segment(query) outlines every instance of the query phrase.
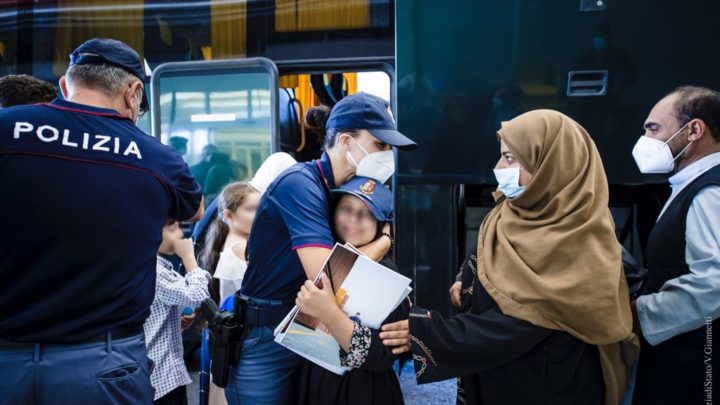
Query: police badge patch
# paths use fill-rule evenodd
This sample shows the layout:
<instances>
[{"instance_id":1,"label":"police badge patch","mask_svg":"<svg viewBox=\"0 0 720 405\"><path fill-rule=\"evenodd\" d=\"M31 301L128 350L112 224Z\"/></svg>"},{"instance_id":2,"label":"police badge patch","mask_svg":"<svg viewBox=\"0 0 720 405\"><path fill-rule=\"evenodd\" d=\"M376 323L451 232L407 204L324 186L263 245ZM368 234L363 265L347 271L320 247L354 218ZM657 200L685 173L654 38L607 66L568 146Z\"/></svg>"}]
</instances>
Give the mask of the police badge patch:
<instances>
[{"instance_id":1,"label":"police badge patch","mask_svg":"<svg viewBox=\"0 0 720 405\"><path fill-rule=\"evenodd\" d=\"M359 188L366 195L371 195L375 192L376 182L373 180L369 180Z\"/></svg>"}]
</instances>

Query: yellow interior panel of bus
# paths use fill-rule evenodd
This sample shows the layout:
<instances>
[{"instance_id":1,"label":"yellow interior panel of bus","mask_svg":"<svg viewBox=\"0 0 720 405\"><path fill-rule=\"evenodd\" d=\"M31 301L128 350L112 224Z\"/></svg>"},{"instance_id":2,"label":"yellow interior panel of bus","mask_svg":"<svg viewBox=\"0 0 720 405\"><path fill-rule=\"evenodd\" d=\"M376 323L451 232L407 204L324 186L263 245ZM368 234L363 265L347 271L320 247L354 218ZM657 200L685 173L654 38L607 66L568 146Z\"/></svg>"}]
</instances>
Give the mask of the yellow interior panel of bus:
<instances>
[{"instance_id":1,"label":"yellow interior panel of bus","mask_svg":"<svg viewBox=\"0 0 720 405\"><path fill-rule=\"evenodd\" d=\"M310 107L315 106L320 104L312 88L310 81L310 75L306 74L301 75L289 75L281 76L279 80L279 87L284 88L293 88L295 97L300 102L302 109L306 111ZM347 94L352 94L358 92L358 82L357 73L343 73L347 90Z\"/></svg>"},{"instance_id":2,"label":"yellow interior panel of bus","mask_svg":"<svg viewBox=\"0 0 720 405\"><path fill-rule=\"evenodd\" d=\"M212 59L237 58L246 56L247 24L247 5L245 1L231 2L220 0L211 0L211 51L210 55Z\"/></svg>"},{"instance_id":3,"label":"yellow interior panel of bus","mask_svg":"<svg viewBox=\"0 0 720 405\"><path fill-rule=\"evenodd\" d=\"M53 67L53 72L59 76L64 74L68 66L68 56L75 48L88 39L97 37L106 38L113 38L124 42L137 51L143 59L143 37L144 33L143 20L144 0L58 0L58 7L59 12L56 32L55 51Z\"/></svg>"},{"instance_id":4,"label":"yellow interior panel of bus","mask_svg":"<svg viewBox=\"0 0 720 405\"><path fill-rule=\"evenodd\" d=\"M369 6L369 0L276 0L275 23L276 32L308 31L334 29L349 29L366 28L370 25Z\"/></svg>"}]
</instances>

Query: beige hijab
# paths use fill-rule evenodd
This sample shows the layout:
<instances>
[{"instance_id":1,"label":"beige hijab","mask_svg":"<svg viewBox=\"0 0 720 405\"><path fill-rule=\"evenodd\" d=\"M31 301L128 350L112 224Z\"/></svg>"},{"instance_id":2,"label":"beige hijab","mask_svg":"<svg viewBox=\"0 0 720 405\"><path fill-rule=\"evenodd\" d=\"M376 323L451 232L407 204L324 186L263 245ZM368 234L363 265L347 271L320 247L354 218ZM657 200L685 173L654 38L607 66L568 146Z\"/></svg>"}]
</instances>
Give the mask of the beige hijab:
<instances>
[{"instance_id":1,"label":"beige hijab","mask_svg":"<svg viewBox=\"0 0 720 405\"><path fill-rule=\"evenodd\" d=\"M618 404L626 389L630 363L637 357L639 347L637 338L633 333L628 291L622 267L621 254L608 204L608 185L601 159L594 143L588 134L579 124L559 112L548 110L530 111L504 124L497 134L506 144L522 167L534 175L524 194L509 200L500 193L496 194L497 206L488 214L481 227L477 253L479 280L505 314L545 328L566 332L586 343L598 345L605 386L605 404Z\"/></svg>"}]
</instances>

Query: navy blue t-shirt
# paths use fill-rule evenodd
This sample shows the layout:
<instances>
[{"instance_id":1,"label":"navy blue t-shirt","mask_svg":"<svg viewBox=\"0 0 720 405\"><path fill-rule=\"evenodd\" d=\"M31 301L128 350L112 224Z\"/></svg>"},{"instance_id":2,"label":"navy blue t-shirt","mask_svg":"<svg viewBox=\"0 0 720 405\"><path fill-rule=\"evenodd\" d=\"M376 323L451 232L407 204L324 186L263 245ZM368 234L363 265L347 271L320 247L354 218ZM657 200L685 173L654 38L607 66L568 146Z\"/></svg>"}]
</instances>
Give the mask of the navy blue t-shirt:
<instances>
[{"instance_id":1,"label":"navy blue t-shirt","mask_svg":"<svg viewBox=\"0 0 720 405\"><path fill-rule=\"evenodd\" d=\"M302 285L307 278L296 250L305 247L319 246L331 249L334 243L329 221L330 217L330 190L335 187L329 157L324 153L320 160L296 164L282 173L268 188L260 202L252 228L248 244L248 268L244 276L241 293L256 298L278 300L291 303Z\"/></svg>"},{"instance_id":2,"label":"navy blue t-shirt","mask_svg":"<svg viewBox=\"0 0 720 405\"><path fill-rule=\"evenodd\" d=\"M56 99L50 104L14 107L0 110L0 221L3 235L0 245L0 338L20 342L61 343L81 342L117 327L141 325L148 315L155 291L156 255L161 240L163 224L168 217L185 221L199 210L202 195L187 166L176 151L138 129L131 120L120 116L116 111Z\"/></svg>"}]
</instances>

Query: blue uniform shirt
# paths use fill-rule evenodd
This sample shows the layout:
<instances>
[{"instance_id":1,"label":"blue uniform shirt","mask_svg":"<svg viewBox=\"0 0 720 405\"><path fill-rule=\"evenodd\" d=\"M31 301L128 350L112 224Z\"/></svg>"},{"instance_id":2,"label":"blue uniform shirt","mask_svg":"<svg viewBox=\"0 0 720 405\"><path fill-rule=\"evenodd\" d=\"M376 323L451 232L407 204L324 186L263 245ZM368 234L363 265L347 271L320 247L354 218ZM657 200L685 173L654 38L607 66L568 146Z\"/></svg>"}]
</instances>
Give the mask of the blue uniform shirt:
<instances>
[{"instance_id":1,"label":"blue uniform shirt","mask_svg":"<svg viewBox=\"0 0 720 405\"><path fill-rule=\"evenodd\" d=\"M281 174L268 188L260 202L247 246L249 262L243 281L241 292L253 298L268 299L292 302L303 283L307 278L296 251L300 248L316 246L332 248L334 241L329 222L330 218L330 190L335 187L329 157L325 152L319 160L296 164Z\"/></svg>"},{"instance_id":2,"label":"blue uniform shirt","mask_svg":"<svg viewBox=\"0 0 720 405\"><path fill-rule=\"evenodd\" d=\"M166 218L189 219L198 210L202 195L187 166L177 152L137 128L132 121L119 115L116 111L55 99L51 104L7 108L0 111L0 220L4 234L0 246L0 338L21 342L60 343L80 342L120 326L141 325L147 316L154 296L156 255L161 239L161 230Z\"/></svg>"}]
</instances>

